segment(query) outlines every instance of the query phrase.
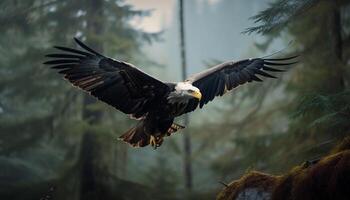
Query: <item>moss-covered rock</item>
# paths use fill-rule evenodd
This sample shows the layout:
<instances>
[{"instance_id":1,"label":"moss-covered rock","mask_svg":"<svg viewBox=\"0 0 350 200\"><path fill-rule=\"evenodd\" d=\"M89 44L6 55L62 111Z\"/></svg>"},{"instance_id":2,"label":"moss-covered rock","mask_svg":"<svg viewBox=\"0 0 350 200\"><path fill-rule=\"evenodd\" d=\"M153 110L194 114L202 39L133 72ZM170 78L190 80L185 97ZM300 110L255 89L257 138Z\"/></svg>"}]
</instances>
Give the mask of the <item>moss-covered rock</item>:
<instances>
[{"instance_id":1,"label":"moss-covered rock","mask_svg":"<svg viewBox=\"0 0 350 200\"><path fill-rule=\"evenodd\" d=\"M275 176L254 171L246 174L241 178L231 183L218 194L217 199L220 200L271 200L318 200L325 199L333 200L337 199L342 200L350 199L350 138L345 138L340 144L333 149L329 155L321 159L310 162L305 162L304 164L295 167L286 174L281 176Z\"/></svg>"},{"instance_id":2,"label":"moss-covered rock","mask_svg":"<svg viewBox=\"0 0 350 200\"><path fill-rule=\"evenodd\" d=\"M226 188L221 191L217 197L217 200L238 199L242 200L243 199L252 199L263 200L271 198L271 194L273 190L276 186L280 178L281 177L270 175L255 171L253 171L246 174L238 180L231 182Z\"/></svg>"}]
</instances>

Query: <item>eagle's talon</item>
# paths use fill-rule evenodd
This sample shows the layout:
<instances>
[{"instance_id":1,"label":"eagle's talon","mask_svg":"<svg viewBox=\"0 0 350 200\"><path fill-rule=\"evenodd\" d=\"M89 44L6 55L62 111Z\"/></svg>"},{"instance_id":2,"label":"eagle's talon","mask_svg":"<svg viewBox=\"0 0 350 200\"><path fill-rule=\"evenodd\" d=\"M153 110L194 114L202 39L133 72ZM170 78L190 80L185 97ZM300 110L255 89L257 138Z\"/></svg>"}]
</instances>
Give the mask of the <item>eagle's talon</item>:
<instances>
[{"instance_id":1,"label":"eagle's talon","mask_svg":"<svg viewBox=\"0 0 350 200\"><path fill-rule=\"evenodd\" d=\"M159 136L155 136L151 135L150 138L150 142L151 146L155 149L160 146L161 146L161 145L163 141L163 137Z\"/></svg>"},{"instance_id":2,"label":"eagle's talon","mask_svg":"<svg viewBox=\"0 0 350 200\"><path fill-rule=\"evenodd\" d=\"M157 145L158 147L162 145L161 144L163 143L163 137L159 137L157 141Z\"/></svg>"},{"instance_id":3,"label":"eagle's talon","mask_svg":"<svg viewBox=\"0 0 350 200\"><path fill-rule=\"evenodd\" d=\"M156 138L152 135L150 135L150 143L152 147L155 147L156 143Z\"/></svg>"}]
</instances>

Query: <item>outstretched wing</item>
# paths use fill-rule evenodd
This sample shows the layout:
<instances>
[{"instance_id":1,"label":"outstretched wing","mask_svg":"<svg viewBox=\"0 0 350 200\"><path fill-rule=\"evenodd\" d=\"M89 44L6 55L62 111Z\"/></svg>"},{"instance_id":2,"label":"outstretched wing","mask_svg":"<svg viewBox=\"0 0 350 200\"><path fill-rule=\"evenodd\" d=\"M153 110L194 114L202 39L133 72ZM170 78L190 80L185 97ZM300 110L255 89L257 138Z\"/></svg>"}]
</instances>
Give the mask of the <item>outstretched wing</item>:
<instances>
[{"instance_id":1,"label":"outstretched wing","mask_svg":"<svg viewBox=\"0 0 350 200\"><path fill-rule=\"evenodd\" d=\"M74 37L77 44L87 51L83 51L65 47L54 47L64 52L57 54L49 54L45 56L52 58L52 60L43 63L49 65L54 69L58 69L60 74L64 74L64 78L70 82L75 86L79 87L100 100L110 105L127 114L132 114L137 117L140 117L148 111L146 107L169 91L169 87L165 84L141 71L131 64L106 57L93 50Z\"/></svg>"},{"instance_id":2,"label":"outstretched wing","mask_svg":"<svg viewBox=\"0 0 350 200\"><path fill-rule=\"evenodd\" d=\"M201 108L210 101L211 101L217 96L221 96L234 88L247 82L257 81L261 82L262 80L256 75L259 75L270 78L276 78L276 77L266 72L282 72L286 70L272 68L271 66L277 67L287 65L296 64L292 61L298 56L294 56L292 57L283 58L277 59L268 59L258 58L242 60L237 62L226 62L213 67L206 70L197 74L193 75L186 80L190 82L195 86L200 89L202 94L202 98L199 105ZM186 110L188 113L196 108L196 104L189 104Z\"/></svg>"}]
</instances>

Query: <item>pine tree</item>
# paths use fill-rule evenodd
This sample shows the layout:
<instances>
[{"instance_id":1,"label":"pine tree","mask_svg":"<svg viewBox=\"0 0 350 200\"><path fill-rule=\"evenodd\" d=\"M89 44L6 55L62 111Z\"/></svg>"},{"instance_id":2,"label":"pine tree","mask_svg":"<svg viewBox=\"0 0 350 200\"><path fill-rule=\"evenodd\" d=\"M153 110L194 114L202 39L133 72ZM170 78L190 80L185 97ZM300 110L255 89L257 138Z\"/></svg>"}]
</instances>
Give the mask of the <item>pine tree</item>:
<instances>
[{"instance_id":1,"label":"pine tree","mask_svg":"<svg viewBox=\"0 0 350 200\"><path fill-rule=\"evenodd\" d=\"M258 25L244 31L251 34L256 33L262 34L267 37L266 44L262 45L265 49L277 38L283 37L294 41L288 50L294 54L299 54L299 64L289 69L289 74L287 82L279 82L278 86L284 90L278 94L284 96L281 101L266 105L267 100L271 101L266 94L261 97L259 102L265 102L263 108L249 116L243 123L235 124L223 123L233 129L244 126L239 130L245 134L235 136L232 140L232 148L225 151L213 164L213 168L224 177L233 176L239 176L246 168L250 167L269 172L280 172L304 161L313 159L321 156L328 152L332 145L345 136L350 134L349 107L349 70L346 63L349 59L349 43L345 42L349 39L349 31L343 31L349 28L349 2L340 0L334 1L310 0L277 0L267 8L252 18ZM278 122L286 127L284 131L273 128L279 126ZM231 155L240 155L239 158ZM238 167L237 162L241 163Z\"/></svg>"},{"instance_id":2,"label":"pine tree","mask_svg":"<svg viewBox=\"0 0 350 200\"><path fill-rule=\"evenodd\" d=\"M0 19L4 31L0 32L0 51L3 55L0 59L0 74L1 78L0 83L0 141L2 142L0 150L3 159L0 160L0 166L9 166L13 159L20 160L27 166L24 173L36 175L35 179L27 179L22 186L19 182L7 183L1 183L4 189L0 191L0 195L12 199L23 199L23 195L27 194L18 192L19 188L30 186L25 190L35 193L51 184L56 184L57 188L56 195L65 199L74 199L87 197L79 194L81 176L77 176L80 170L79 166L86 164L80 156L79 148L82 136L89 132L97 135L96 145L88 146L95 150L100 147L104 148L94 152L90 155L93 160L100 159L98 164L92 167L98 167L109 168L105 172L111 177L113 184L106 186L108 180L101 178L93 184L99 184L107 192L103 195L117 195L133 197L145 192L142 186L135 187L131 183L118 179L118 165L125 167L125 162L118 162L119 154L125 155L124 151L118 152L122 147L116 142L111 142L126 126L123 115L101 103L94 103L85 107L81 106L84 98L82 91L74 89L52 70L41 64L45 60L44 55L53 51L52 45L72 46L74 36L84 39L95 48L109 56L132 62L137 64L146 60L141 57L141 45L145 42L150 42L157 38L158 34L148 34L134 29L127 21L134 16L144 16L150 13L136 10L120 1L94 1L90 4L83 0L68 1L30 0L28 1L0 1ZM83 112L105 113L98 116L98 123L89 124L89 119ZM126 193L122 190L124 186L140 192ZM18 169L10 166L8 175L16 174ZM120 187L112 193L110 189L116 184ZM28 184L34 182L46 183L37 186ZM99 9L95 10L95 5L91 5L100 2ZM101 194L93 190L92 196ZM36 174L39 167L40 177ZM34 199L41 198L34 195ZM116 124L117 119L120 123Z\"/></svg>"}]
</instances>

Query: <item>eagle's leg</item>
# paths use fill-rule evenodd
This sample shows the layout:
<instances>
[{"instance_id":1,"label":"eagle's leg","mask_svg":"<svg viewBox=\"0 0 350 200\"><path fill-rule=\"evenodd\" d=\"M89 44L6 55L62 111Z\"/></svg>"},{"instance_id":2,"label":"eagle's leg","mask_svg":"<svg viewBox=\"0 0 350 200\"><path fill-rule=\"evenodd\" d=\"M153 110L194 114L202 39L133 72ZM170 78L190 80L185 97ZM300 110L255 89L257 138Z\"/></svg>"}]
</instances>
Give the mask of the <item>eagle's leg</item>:
<instances>
[{"instance_id":1,"label":"eagle's leg","mask_svg":"<svg viewBox=\"0 0 350 200\"><path fill-rule=\"evenodd\" d=\"M160 146L161 146L161 145L163 141L163 136L158 136L150 135L150 142L151 146L155 149Z\"/></svg>"},{"instance_id":2,"label":"eagle's leg","mask_svg":"<svg viewBox=\"0 0 350 200\"><path fill-rule=\"evenodd\" d=\"M152 147L156 148L156 137L152 135L150 135L150 143Z\"/></svg>"}]
</instances>

